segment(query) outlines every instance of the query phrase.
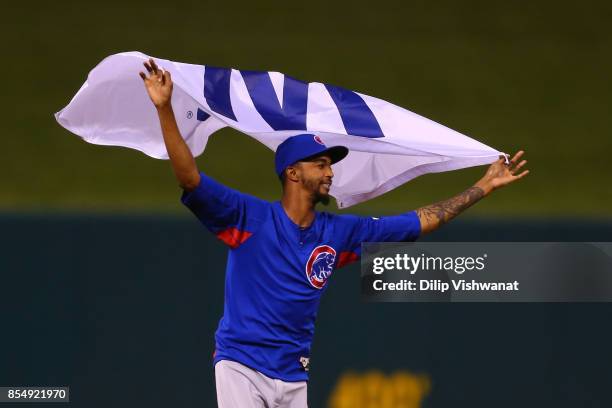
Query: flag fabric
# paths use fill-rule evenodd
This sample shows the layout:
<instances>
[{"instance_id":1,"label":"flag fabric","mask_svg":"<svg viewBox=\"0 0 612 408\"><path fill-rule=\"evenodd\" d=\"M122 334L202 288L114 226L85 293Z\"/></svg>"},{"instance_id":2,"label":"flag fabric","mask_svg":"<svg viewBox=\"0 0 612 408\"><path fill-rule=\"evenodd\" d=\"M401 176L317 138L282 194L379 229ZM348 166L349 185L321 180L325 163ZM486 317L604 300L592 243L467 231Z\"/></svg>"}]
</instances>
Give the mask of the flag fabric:
<instances>
[{"instance_id":1,"label":"flag fabric","mask_svg":"<svg viewBox=\"0 0 612 408\"><path fill-rule=\"evenodd\" d=\"M194 156L202 155L211 134L227 126L246 134L273 150L288 137L304 133L312 133L320 137L327 146L342 145L349 147L350 153L344 160L334 165L334 180L330 194L335 197L340 208L345 208L378 196L420 175L492 163L503 153L456 131L383 100L329 84L314 82L307 83L277 72L250 71L189 64L154 58L159 66L171 73L174 85L172 104L181 133ZM107 57L89 73L87 80L67 106L54 116L61 125L90 143L134 148L158 160L168 158L155 109L138 74L149 56L138 52L125 52ZM271 160L270 171L274 168Z\"/></svg>"}]
</instances>

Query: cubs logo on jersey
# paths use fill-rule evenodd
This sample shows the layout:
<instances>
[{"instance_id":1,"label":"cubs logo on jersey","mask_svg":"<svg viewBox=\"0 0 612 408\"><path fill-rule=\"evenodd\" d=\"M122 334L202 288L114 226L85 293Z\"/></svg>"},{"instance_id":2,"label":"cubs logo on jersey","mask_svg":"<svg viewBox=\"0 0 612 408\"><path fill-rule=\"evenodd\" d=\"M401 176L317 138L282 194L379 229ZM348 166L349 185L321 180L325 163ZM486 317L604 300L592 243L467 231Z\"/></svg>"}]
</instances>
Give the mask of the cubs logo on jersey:
<instances>
[{"instance_id":1,"label":"cubs logo on jersey","mask_svg":"<svg viewBox=\"0 0 612 408\"><path fill-rule=\"evenodd\" d=\"M336 252L335 249L327 245L320 245L313 250L306 264L306 275L311 285L320 290L325 284L332 272L336 256Z\"/></svg>"}]
</instances>

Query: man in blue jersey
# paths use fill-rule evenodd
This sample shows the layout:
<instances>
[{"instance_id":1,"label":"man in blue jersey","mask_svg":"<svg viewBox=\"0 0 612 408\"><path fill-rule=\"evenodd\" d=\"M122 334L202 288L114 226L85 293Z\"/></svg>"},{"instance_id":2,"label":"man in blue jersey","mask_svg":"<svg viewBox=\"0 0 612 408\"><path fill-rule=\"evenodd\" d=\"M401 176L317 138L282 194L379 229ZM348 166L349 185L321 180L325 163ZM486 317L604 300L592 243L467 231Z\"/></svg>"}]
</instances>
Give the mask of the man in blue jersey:
<instances>
[{"instance_id":1,"label":"man in blue jersey","mask_svg":"<svg viewBox=\"0 0 612 408\"><path fill-rule=\"evenodd\" d=\"M523 152L518 152L507 166L502 158L490 166L483 178L466 191L450 199L400 215L376 218L315 212L317 202L327 203L333 178L332 165L348 155L348 148L341 146L327 147L317 135L305 134L290 137L278 146L275 156L275 170L283 185L282 200L271 203L230 189L198 171L194 158L181 136L171 106L172 84L170 73L161 71L151 59L145 64L148 74L140 73L149 95L157 110L165 143L176 178L184 191L181 200L211 232L230 247L226 271L224 312L215 336L216 346L214 360L218 403L220 407L305 407L311 342L320 299L332 271L359 259L361 242L413 241L453 218L495 189L524 177L529 171L518 172L527 161L518 162Z\"/></svg>"}]
</instances>

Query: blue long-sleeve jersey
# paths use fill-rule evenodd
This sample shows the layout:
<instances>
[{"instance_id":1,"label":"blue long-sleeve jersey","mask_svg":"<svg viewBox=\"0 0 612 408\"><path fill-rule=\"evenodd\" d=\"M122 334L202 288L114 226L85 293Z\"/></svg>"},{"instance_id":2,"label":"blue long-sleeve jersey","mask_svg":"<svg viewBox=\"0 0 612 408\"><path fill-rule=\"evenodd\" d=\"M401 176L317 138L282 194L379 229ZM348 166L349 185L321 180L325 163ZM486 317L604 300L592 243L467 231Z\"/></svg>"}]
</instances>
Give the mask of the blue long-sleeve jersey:
<instances>
[{"instance_id":1,"label":"blue long-sleeve jersey","mask_svg":"<svg viewBox=\"0 0 612 408\"><path fill-rule=\"evenodd\" d=\"M268 202L229 188L201 173L201 182L195 190L183 193L181 200L211 232L230 247L226 270L224 312L215 335L216 345L214 363L225 359L239 362L270 377L287 381L303 381L309 379L305 362L310 358L310 350L320 298L333 271L360 258L362 242L409 241L417 239L420 233L420 223L415 211L400 215L375 218L317 212L314 221L309 227L301 228L290 219L279 202Z\"/></svg>"}]
</instances>

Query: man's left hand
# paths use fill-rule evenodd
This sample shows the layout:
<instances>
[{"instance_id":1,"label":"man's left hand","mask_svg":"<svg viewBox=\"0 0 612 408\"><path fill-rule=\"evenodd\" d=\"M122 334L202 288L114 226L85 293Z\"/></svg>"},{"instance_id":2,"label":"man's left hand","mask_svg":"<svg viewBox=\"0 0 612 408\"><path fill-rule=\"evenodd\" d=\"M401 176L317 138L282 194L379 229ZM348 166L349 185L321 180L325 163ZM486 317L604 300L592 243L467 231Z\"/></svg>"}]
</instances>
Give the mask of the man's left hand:
<instances>
[{"instance_id":1,"label":"man's left hand","mask_svg":"<svg viewBox=\"0 0 612 408\"><path fill-rule=\"evenodd\" d=\"M506 159L503 155L489 167L483 178L476 183L475 186L481 188L486 195L495 190L518 180L529 174L529 170L520 171L527 162L526 160L519 161L524 154L524 151L520 150L514 156L506 165Z\"/></svg>"}]
</instances>

